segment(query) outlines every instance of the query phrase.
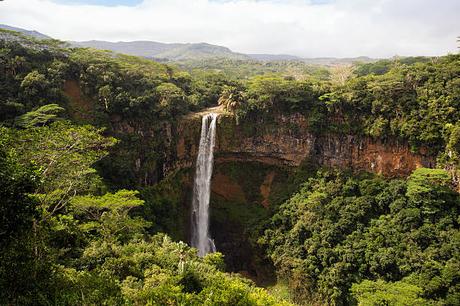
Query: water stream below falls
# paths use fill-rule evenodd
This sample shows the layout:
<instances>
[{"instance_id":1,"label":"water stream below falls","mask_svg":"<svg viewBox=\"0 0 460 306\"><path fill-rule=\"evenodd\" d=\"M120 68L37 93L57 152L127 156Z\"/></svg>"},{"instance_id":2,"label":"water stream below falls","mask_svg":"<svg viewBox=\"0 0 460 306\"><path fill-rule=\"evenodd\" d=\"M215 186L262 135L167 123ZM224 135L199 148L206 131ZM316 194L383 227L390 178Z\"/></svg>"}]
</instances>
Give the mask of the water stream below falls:
<instances>
[{"instance_id":1,"label":"water stream below falls","mask_svg":"<svg viewBox=\"0 0 460 306\"><path fill-rule=\"evenodd\" d=\"M201 133L198 156L197 156L193 190L191 230L192 234L191 245L198 249L198 255L202 257L209 253L217 251L209 233L209 207L211 188L211 179L213 168L213 150L215 145L215 141L217 118L217 114L211 113L203 116L202 120Z\"/></svg>"}]
</instances>

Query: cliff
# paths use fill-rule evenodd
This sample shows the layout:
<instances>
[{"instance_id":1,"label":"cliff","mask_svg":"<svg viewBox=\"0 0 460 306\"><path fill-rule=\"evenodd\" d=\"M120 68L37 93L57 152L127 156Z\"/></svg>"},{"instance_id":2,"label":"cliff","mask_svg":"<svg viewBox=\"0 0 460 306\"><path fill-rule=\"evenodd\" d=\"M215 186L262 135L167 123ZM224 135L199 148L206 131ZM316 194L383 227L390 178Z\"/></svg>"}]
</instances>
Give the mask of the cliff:
<instances>
[{"instance_id":1,"label":"cliff","mask_svg":"<svg viewBox=\"0 0 460 306\"><path fill-rule=\"evenodd\" d=\"M407 143L395 140L388 140L384 141L363 136L336 134L315 134L309 130L306 118L300 114L277 116L268 122L264 122L260 119L252 122L244 121L237 124L233 117L223 113L219 118L215 151L216 163L231 161L254 161L272 165L296 167L307 161L319 166L334 167L371 172L391 177L406 176L419 167L433 167L435 161L433 157L426 154L426 150L422 149L415 153L411 151ZM197 153L197 147L201 120L199 116L185 116L178 124L175 130L170 132L176 134L176 141L171 149L170 156L164 166L164 173L167 174L181 168L192 167Z\"/></svg>"}]
</instances>

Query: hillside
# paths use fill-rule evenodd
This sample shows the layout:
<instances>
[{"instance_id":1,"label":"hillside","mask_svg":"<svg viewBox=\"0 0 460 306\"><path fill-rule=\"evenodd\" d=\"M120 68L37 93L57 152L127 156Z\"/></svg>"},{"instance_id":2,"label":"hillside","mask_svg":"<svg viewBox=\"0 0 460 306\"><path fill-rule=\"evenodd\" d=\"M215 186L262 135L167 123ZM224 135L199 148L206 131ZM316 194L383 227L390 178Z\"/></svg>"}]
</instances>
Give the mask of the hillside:
<instances>
[{"instance_id":1,"label":"hillside","mask_svg":"<svg viewBox=\"0 0 460 306\"><path fill-rule=\"evenodd\" d=\"M299 61L303 59L301 57L285 54L248 54L249 57L255 60L262 61Z\"/></svg>"},{"instance_id":2,"label":"hillside","mask_svg":"<svg viewBox=\"0 0 460 306\"><path fill-rule=\"evenodd\" d=\"M120 53L158 59L173 61L177 61L193 59L196 60L211 58L245 59L249 59L249 57L243 54L236 53L225 47L203 43L162 43L150 41L115 42L97 41L83 41L81 42L71 42L72 45L80 47L88 47L105 50L109 50Z\"/></svg>"},{"instance_id":3,"label":"hillside","mask_svg":"<svg viewBox=\"0 0 460 306\"><path fill-rule=\"evenodd\" d=\"M250 60L264 62L276 62L289 61L323 66L348 65L358 62L363 63L370 63L378 60L364 56L353 58L304 58L297 56L285 54L245 54L235 52L226 47L204 43L163 43L151 41L114 42L102 41L80 41L78 42L70 42L72 45L80 47L89 47L104 50L110 50L115 52L176 62L212 60L220 59L233 60Z\"/></svg>"},{"instance_id":4,"label":"hillside","mask_svg":"<svg viewBox=\"0 0 460 306\"><path fill-rule=\"evenodd\" d=\"M27 36L32 37L38 39L51 39L51 37L41 33L34 30L27 30L20 28L7 25L3 24L0 24L0 29L2 29L10 31L14 31L19 32Z\"/></svg>"}]
</instances>

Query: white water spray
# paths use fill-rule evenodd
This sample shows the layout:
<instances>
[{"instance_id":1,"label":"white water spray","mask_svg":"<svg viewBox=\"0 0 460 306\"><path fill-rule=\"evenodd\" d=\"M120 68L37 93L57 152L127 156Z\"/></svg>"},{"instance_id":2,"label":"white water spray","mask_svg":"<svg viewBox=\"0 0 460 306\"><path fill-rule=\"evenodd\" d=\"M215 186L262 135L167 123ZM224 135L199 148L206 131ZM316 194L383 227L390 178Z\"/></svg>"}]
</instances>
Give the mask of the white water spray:
<instances>
[{"instance_id":1,"label":"white water spray","mask_svg":"<svg viewBox=\"0 0 460 306\"><path fill-rule=\"evenodd\" d=\"M203 116L202 121L201 134L194 181L192 208L192 234L191 245L198 249L198 255L202 257L209 253L216 251L214 243L209 234L209 207L211 187L211 179L213 168L213 152L215 141L217 114L211 113Z\"/></svg>"}]
</instances>

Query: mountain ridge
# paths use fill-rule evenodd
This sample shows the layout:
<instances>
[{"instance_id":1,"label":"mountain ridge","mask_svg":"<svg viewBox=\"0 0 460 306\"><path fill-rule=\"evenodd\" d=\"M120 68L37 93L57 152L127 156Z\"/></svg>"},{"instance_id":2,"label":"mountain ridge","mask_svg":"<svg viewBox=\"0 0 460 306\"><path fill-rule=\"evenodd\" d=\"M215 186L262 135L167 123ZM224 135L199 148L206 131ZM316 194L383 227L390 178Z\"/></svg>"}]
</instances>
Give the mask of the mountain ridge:
<instances>
[{"instance_id":1,"label":"mountain ridge","mask_svg":"<svg viewBox=\"0 0 460 306\"><path fill-rule=\"evenodd\" d=\"M250 57L244 54L234 52L227 47L209 44L204 42L198 43L164 43L153 41L142 40L136 41L126 41L112 42L97 40L91 40L89 41L73 41L69 42L71 45L79 47L89 47L99 49L110 50L116 52L132 55L176 61L181 60L220 57L232 59L250 59Z\"/></svg>"},{"instance_id":2,"label":"mountain ridge","mask_svg":"<svg viewBox=\"0 0 460 306\"><path fill-rule=\"evenodd\" d=\"M263 62L291 61L304 62L308 64L326 65L349 64L356 62L372 62L377 60L366 56L346 58L327 57L307 58L286 54L246 54L232 51L229 47L211 44L205 42L195 43L165 43L154 41L145 40L127 41L120 41L114 42L99 40L89 40L87 41L67 41L72 47L88 47L98 49L109 50L114 52L137 56L140 56L160 61L168 61L177 62L191 60L196 61L214 59L218 58L232 60L254 61ZM53 38L34 30L28 30L3 24L0 24L0 29L19 32L25 35L38 39L51 39Z\"/></svg>"},{"instance_id":3,"label":"mountain ridge","mask_svg":"<svg viewBox=\"0 0 460 306\"><path fill-rule=\"evenodd\" d=\"M33 30L28 30L20 28L7 25L3 24L0 24L0 29L4 29L5 30L18 32L30 37L32 37L38 39L51 39L53 38L37 31Z\"/></svg>"}]
</instances>

